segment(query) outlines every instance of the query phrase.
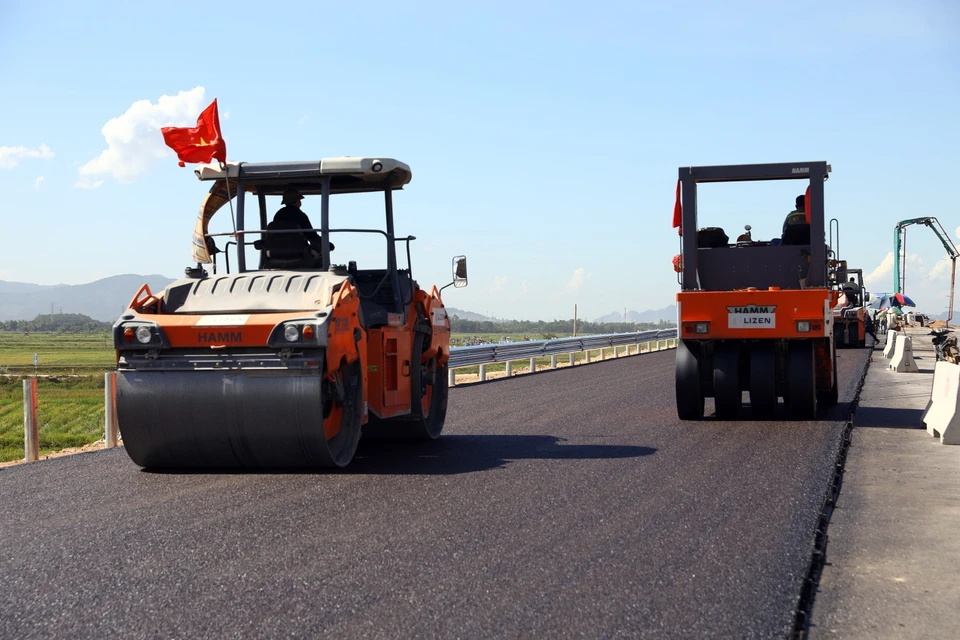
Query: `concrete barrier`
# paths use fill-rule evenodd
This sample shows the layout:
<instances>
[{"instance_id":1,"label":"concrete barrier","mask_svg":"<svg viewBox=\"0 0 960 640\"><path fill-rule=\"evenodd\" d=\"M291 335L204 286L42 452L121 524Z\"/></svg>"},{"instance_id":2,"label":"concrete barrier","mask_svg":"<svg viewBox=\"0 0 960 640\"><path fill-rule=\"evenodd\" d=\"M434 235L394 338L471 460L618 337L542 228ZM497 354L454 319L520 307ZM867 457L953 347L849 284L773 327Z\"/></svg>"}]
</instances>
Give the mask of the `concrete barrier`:
<instances>
[{"instance_id":1,"label":"concrete barrier","mask_svg":"<svg viewBox=\"0 0 960 640\"><path fill-rule=\"evenodd\" d=\"M934 437L940 437L942 444L960 444L960 411L957 406L960 402L960 366L939 360L935 366L933 384L930 401L923 417L923 422L929 434Z\"/></svg>"},{"instance_id":2,"label":"concrete barrier","mask_svg":"<svg viewBox=\"0 0 960 640\"><path fill-rule=\"evenodd\" d=\"M896 345L894 350L894 354L889 366L890 369L899 373L918 373L919 369L914 359L912 352L912 339L907 336L899 336L896 341Z\"/></svg>"},{"instance_id":3,"label":"concrete barrier","mask_svg":"<svg viewBox=\"0 0 960 640\"><path fill-rule=\"evenodd\" d=\"M897 336L898 332L895 330L888 330L887 335L886 344L882 355L886 358L891 358L894 352L895 345L897 340Z\"/></svg>"}]
</instances>

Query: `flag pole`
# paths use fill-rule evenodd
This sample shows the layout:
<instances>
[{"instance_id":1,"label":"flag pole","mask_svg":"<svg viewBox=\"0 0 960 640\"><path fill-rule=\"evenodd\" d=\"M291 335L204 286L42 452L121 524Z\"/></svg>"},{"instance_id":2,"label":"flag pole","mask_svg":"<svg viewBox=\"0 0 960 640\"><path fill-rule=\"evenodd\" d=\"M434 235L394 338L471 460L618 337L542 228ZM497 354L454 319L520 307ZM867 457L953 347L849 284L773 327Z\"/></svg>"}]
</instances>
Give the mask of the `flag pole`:
<instances>
[{"instance_id":1,"label":"flag pole","mask_svg":"<svg viewBox=\"0 0 960 640\"><path fill-rule=\"evenodd\" d=\"M227 196L229 208L230 208L233 231L234 236L237 237L237 229L234 211L232 204L232 197L229 184L229 175L226 164L227 163L218 161L221 169L225 174L225 184L227 191Z\"/></svg>"}]
</instances>

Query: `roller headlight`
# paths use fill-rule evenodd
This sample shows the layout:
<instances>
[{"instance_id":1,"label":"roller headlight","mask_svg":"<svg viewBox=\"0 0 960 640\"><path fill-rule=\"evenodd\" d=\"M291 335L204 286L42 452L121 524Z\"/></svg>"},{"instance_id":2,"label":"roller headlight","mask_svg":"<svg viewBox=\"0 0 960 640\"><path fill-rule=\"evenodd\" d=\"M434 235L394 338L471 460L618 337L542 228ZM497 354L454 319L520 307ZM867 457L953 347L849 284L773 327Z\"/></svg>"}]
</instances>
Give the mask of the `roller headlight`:
<instances>
[{"instance_id":1,"label":"roller headlight","mask_svg":"<svg viewBox=\"0 0 960 640\"><path fill-rule=\"evenodd\" d=\"M797 321L796 325L798 332L810 332L811 328L811 321Z\"/></svg>"},{"instance_id":2,"label":"roller headlight","mask_svg":"<svg viewBox=\"0 0 960 640\"><path fill-rule=\"evenodd\" d=\"M149 326L139 326L135 332L136 338L138 342L145 345L150 343L153 338L153 333Z\"/></svg>"},{"instance_id":3,"label":"roller headlight","mask_svg":"<svg viewBox=\"0 0 960 640\"><path fill-rule=\"evenodd\" d=\"M295 342L299 339L300 335L300 331L297 325L291 324L287 324L284 328L284 332L283 332L285 340L289 342Z\"/></svg>"}]
</instances>

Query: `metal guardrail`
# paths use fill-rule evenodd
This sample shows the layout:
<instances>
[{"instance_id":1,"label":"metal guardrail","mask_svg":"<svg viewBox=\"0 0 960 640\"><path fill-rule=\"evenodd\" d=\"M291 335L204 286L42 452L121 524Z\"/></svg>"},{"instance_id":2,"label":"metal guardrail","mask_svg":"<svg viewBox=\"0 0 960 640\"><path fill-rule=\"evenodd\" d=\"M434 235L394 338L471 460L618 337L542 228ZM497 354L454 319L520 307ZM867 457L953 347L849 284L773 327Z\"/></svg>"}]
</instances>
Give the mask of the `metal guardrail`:
<instances>
[{"instance_id":1,"label":"metal guardrail","mask_svg":"<svg viewBox=\"0 0 960 640\"><path fill-rule=\"evenodd\" d=\"M576 353L584 351L673 339L677 338L677 329L667 329L618 334L608 334L537 341L530 341L450 348L450 357L447 365L450 370L463 367L569 353Z\"/></svg>"}]
</instances>

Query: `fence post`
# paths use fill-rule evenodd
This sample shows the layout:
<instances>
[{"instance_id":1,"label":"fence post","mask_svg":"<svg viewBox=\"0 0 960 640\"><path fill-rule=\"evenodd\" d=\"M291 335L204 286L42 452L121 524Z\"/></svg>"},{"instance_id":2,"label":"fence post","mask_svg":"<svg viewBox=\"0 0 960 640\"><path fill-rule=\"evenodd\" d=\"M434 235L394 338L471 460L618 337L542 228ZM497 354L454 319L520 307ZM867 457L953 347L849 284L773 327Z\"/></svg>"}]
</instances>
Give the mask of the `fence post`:
<instances>
[{"instance_id":1,"label":"fence post","mask_svg":"<svg viewBox=\"0 0 960 640\"><path fill-rule=\"evenodd\" d=\"M532 373L536 372L536 359L535 357L531 357L529 363L529 367L530 371L528 372Z\"/></svg>"},{"instance_id":2,"label":"fence post","mask_svg":"<svg viewBox=\"0 0 960 640\"><path fill-rule=\"evenodd\" d=\"M552 354L551 359L551 369L556 369L557 367L557 356Z\"/></svg>"},{"instance_id":3,"label":"fence post","mask_svg":"<svg viewBox=\"0 0 960 640\"><path fill-rule=\"evenodd\" d=\"M486 379L486 365L484 364L480 364L479 367L479 380L481 381L485 381Z\"/></svg>"},{"instance_id":4,"label":"fence post","mask_svg":"<svg viewBox=\"0 0 960 640\"><path fill-rule=\"evenodd\" d=\"M23 380L24 408L24 439L25 461L30 462L38 460L39 454L38 413L37 388L37 378Z\"/></svg>"},{"instance_id":5,"label":"fence post","mask_svg":"<svg viewBox=\"0 0 960 640\"><path fill-rule=\"evenodd\" d=\"M569 365L574 367L575 363L575 354L576 353L572 352L569 355Z\"/></svg>"},{"instance_id":6,"label":"fence post","mask_svg":"<svg viewBox=\"0 0 960 640\"><path fill-rule=\"evenodd\" d=\"M507 378L511 377L512 373L512 361L507 361L505 364L505 374Z\"/></svg>"},{"instance_id":7,"label":"fence post","mask_svg":"<svg viewBox=\"0 0 960 640\"><path fill-rule=\"evenodd\" d=\"M456 374L454 368L450 368L448 371L448 386L455 386L456 382Z\"/></svg>"},{"instance_id":8,"label":"fence post","mask_svg":"<svg viewBox=\"0 0 960 640\"><path fill-rule=\"evenodd\" d=\"M104 401L105 429L105 447L110 448L118 446L118 424L116 412L116 372L112 371L105 373Z\"/></svg>"},{"instance_id":9,"label":"fence post","mask_svg":"<svg viewBox=\"0 0 960 640\"><path fill-rule=\"evenodd\" d=\"M590 352L588 348L584 353L585 353L585 363L588 364L590 363Z\"/></svg>"}]
</instances>

